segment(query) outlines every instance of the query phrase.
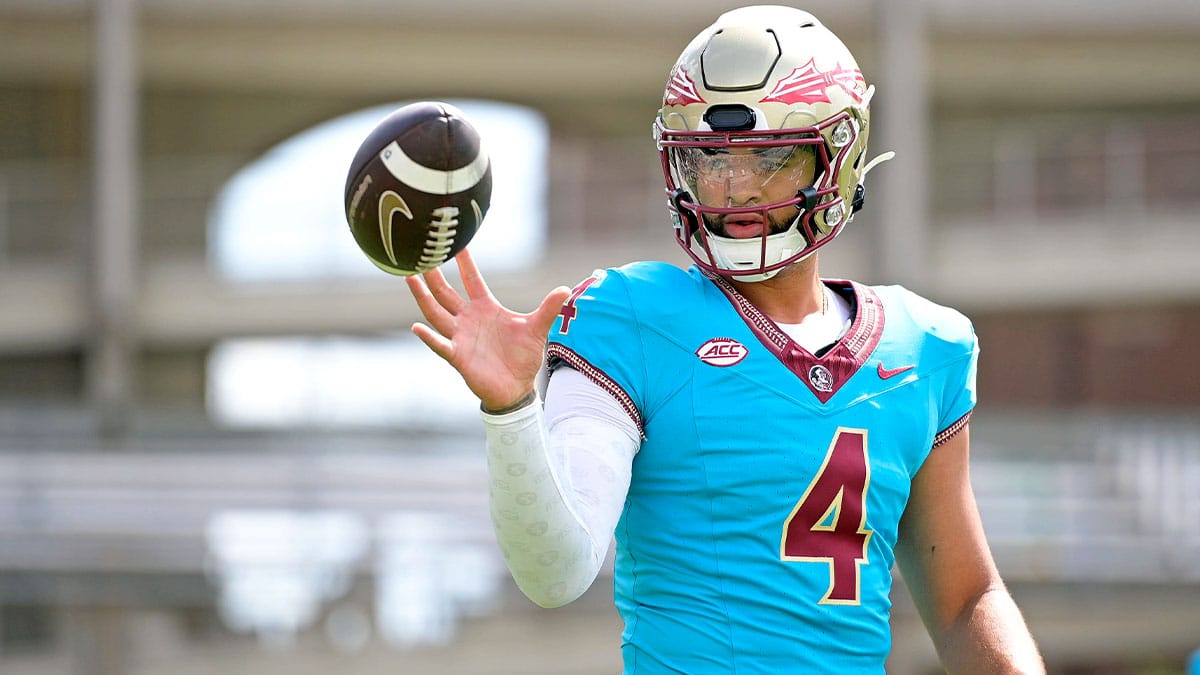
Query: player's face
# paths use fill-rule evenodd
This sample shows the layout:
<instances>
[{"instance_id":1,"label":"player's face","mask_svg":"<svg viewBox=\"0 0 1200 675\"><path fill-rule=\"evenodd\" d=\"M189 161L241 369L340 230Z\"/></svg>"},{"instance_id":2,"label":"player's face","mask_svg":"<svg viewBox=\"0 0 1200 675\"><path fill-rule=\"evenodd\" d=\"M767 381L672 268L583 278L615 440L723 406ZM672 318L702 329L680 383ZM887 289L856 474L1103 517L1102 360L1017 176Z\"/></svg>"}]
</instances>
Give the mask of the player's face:
<instances>
[{"instance_id":1,"label":"player's face","mask_svg":"<svg viewBox=\"0 0 1200 675\"><path fill-rule=\"evenodd\" d=\"M695 169L693 187L697 200L703 205L712 207L753 209L791 200L796 197L800 189L811 186L815 176L815 159L811 146L779 146L774 147L714 148L693 149L691 159ZM764 223L769 234L785 231L799 213L794 204L776 208L728 214L704 213L705 224L712 233L731 238L746 238L764 235Z\"/></svg>"}]
</instances>

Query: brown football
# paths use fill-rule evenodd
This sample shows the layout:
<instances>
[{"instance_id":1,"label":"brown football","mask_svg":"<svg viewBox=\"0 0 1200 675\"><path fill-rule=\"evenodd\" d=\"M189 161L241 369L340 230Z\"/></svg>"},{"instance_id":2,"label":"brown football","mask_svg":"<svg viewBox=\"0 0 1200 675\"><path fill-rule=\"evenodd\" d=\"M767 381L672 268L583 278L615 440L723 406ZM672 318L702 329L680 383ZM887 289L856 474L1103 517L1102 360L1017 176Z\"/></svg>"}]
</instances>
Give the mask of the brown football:
<instances>
[{"instance_id":1,"label":"brown football","mask_svg":"<svg viewBox=\"0 0 1200 675\"><path fill-rule=\"evenodd\" d=\"M426 272L442 264L464 249L478 230L489 208L492 184L490 161L479 134L460 109L442 102L416 102L401 107L382 120L366 137L349 167L343 200L350 230L358 246L375 265L389 273L404 276Z\"/></svg>"}]
</instances>

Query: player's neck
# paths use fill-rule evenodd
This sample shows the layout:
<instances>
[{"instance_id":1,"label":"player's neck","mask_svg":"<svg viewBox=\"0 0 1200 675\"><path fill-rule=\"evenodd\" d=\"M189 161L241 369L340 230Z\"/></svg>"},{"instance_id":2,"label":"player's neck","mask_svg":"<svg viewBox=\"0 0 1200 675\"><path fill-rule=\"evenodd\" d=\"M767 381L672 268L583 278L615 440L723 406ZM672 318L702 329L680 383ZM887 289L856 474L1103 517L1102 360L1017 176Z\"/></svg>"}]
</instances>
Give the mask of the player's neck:
<instances>
[{"instance_id":1,"label":"player's neck","mask_svg":"<svg viewBox=\"0 0 1200 675\"><path fill-rule=\"evenodd\" d=\"M757 282L747 282L731 281L737 290L767 316L777 323L799 324L809 315L821 313L825 307L825 292L818 275L817 256L815 255L785 268L772 278Z\"/></svg>"}]
</instances>

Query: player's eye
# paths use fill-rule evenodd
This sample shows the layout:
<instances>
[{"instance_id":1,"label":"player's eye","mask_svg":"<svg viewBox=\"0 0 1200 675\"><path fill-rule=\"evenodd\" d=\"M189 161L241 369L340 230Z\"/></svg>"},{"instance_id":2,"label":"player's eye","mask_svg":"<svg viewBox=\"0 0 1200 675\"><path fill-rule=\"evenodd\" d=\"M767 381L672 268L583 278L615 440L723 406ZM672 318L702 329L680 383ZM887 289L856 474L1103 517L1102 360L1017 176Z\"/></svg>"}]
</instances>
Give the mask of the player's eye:
<instances>
[{"instance_id":1,"label":"player's eye","mask_svg":"<svg viewBox=\"0 0 1200 675\"><path fill-rule=\"evenodd\" d=\"M701 172L708 173L716 173L728 171L734 165L728 154L705 154L700 157L698 163L698 167Z\"/></svg>"}]
</instances>

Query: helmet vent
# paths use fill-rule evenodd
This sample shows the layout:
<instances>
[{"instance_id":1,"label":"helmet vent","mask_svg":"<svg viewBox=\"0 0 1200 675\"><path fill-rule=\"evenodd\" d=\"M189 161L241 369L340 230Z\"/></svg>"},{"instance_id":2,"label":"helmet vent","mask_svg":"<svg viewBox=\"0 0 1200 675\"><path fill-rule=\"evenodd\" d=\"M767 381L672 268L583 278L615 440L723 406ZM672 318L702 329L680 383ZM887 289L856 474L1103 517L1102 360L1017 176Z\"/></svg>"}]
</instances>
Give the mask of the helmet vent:
<instances>
[{"instance_id":1,"label":"helmet vent","mask_svg":"<svg viewBox=\"0 0 1200 675\"><path fill-rule=\"evenodd\" d=\"M749 91L764 88L783 52L774 30L745 26L733 26L717 31L711 36L700 57L702 75L705 87L714 91Z\"/></svg>"}]
</instances>

